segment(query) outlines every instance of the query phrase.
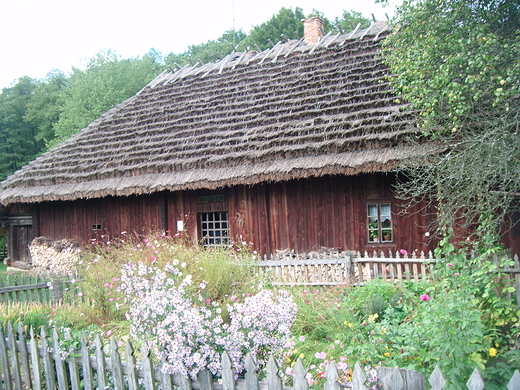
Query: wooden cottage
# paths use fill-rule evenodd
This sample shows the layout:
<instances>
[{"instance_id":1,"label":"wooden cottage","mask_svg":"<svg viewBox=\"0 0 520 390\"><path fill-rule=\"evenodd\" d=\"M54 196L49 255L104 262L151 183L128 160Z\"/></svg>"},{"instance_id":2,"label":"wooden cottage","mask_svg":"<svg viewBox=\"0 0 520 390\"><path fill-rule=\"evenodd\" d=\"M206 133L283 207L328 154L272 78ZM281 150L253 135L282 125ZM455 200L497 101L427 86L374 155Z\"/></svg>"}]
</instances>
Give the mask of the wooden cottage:
<instances>
[{"instance_id":1,"label":"wooden cottage","mask_svg":"<svg viewBox=\"0 0 520 390\"><path fill-rule=\"evenodd\" d=\"M267 254L286 249L303 252L327 248L362 251L432 250L427 231L433 217L421 210L421 204L404 216L392 191L395 176L391 171L403 160L418 152L403 140L415 130L405 104L396 102L385 77L388 70L381 60L380 42L389 31L386 23L376 22L370 28L341 35L313 36L307 31L305 39L279 43L270 50L235 52L218 62L199 66L188 66L173 72L164 72L138 93L107 112L75 136L30 163L1 183L0 200L9 210L7 220L9 261L28 261L27 244L38 235L54 240L66 238L87 242L102 235L119 236L122 231L142 233L151 230L163 230L195 240L206 246L225 245L236 239L250 243L261 253ZM314 31L320 31L318 17L305 21Z\"/></svg>"}]
</instances>

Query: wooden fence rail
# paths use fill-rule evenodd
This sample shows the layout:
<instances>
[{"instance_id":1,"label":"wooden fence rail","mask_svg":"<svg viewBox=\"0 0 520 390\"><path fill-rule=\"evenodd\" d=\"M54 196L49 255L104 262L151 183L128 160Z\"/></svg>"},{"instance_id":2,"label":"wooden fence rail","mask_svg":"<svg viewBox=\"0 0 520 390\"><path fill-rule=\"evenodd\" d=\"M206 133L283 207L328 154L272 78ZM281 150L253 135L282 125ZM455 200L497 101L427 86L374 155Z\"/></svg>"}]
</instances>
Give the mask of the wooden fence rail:
<instances>
[{"instance_id":1,"label":"wooden fence rail","mask_svg":"<svg viewBox=\"0 0 520 390\"><path fill-rule=\"evenodd\" d=\"M19 274L14 275L7 275L4 280L0 279L0 303L26 303L31 302L38 303L59 304L65 302L73 302L79 293L78 286L75 282L77 279L77 275L49 275L48 277Z\"/></svg>"},{"instance_id":2,"label":"wooden fence rail","mask_svg":"<svg viewBox=\"0 0 520 390\"><path fill-rule=\"evenodd\" d=\"M79 351L72 347L64 352L60 346L62 341L55 330L50 338L43 329L38 336L32 329L28 336L23 325L19 323L17 333L9 322L6 335L0 328L0 390L46 389L71 390L83 389L87 390L111 388L118 390L156 389L173 390L175 385L181 390L201 389L207 390L305 390L309 388L306 376L307 371L300 358L294 368L293 387L285 387L279 374L278 362L271 356L266 367L267 375L265 380L259 381L255 362L249 354L246 359L246 374L240 379L235 381L235 373L227 353L222 354L222 376L216 379L207 371L201 371L196 382L180 375L163 373L160 368L162 364L154 364L146 347L141 350L141 356L137 357L130 341L126 342L124 352L120 353L117 341L113 338L110 342L110 348L107 353L99 336L92 342L83 334ZM425 390L424 375L414 371L391 368L381 368L377 371L381 390ZM332 390L339 390L343 388L338 380L340 377L336 365L333 361L329 366L325 375L326 381L323 389ZM356 363L353 373L352 390L367 390L365 377L361 364ZM443 390L445 381L438 366L428 379L432 390ZM485 385L479 372L476 368L466 385L469 390L483 390ZM520 373L516 370L507 387L508 390L520 389Z\"/></svg>"}]
</instances>

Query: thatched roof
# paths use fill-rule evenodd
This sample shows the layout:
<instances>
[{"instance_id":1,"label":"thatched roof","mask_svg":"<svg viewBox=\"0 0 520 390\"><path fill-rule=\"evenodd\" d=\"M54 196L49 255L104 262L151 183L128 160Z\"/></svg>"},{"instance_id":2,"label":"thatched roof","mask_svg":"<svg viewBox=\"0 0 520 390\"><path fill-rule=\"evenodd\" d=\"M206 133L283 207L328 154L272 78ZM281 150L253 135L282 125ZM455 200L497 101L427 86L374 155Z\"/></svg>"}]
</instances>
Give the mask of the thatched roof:
<instances>
[{"instance_id":1,"label":"thatched roof","mask_svg":"<svg viewBox=\"0 0 520 390\"><path fill-rule=\"evenodd\" d=\"M171 73L163 73L137 94L107 112L79 133L24 167L0 184L0 201L5 204L131 195L168 190L214 188L340 174L352 175L364 172L389 171L415 151L403 143L404 137L414 131L409 114L403 104L396 103L385 76L388 70L381 62L380 41L389 32L386 23L376 22L369 29L344 35L326 36L315 46L307 46L301 41L290 41L263 52L236 52L215 63L184 68Z\"/></svg>"}]
</instances>

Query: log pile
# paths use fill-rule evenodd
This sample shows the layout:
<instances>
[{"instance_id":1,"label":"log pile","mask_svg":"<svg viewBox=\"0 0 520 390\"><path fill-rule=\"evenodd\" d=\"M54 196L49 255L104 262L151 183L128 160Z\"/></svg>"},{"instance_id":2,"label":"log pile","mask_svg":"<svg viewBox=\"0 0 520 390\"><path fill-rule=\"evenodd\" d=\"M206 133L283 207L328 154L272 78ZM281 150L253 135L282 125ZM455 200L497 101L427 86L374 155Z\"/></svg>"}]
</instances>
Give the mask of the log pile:
<instances>
[{"instance_id":1,"label":"log pile","mask_svg":"<svg viewBox=\"0 0 520 390\"><path fill-rule=\"evenodd\" d=\"M79 244L71 240L64 239L57 241L50 240L45 237L36 237L31 243L29 247L32 259L33 271L37 273L71 274L76 270L76 266L80 260L80 248Z\"/></svg>"}]
</instances>

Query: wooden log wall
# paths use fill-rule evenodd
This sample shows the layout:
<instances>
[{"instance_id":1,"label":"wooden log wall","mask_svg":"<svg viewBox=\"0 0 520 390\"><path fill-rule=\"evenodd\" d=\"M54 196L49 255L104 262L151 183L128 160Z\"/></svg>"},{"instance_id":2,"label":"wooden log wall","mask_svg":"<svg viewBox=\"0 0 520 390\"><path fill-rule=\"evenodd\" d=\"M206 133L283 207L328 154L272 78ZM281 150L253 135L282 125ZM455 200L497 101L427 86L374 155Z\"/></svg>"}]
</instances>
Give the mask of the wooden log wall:
<instances>
[{"instance_id":1,"label":"wooden log wall","mask_svg":"<svg viewBox=\"0 0 520 390\"><path fill-rule=\"evenodd\" d=\"M410 252L415 250L427 252L434 248L425 234L433 216L417 212L419 208L412 210L409 216L399 215L402 210L392 195L391 188L395 177L390 174L367 174L356 176L331 176L249 186L238 186L211 191L207 190L169 192L127 197L115 197L67 202L48 202L38 205L36 212L36 236L44 236L51 239L69 238L84 242L99 238L103 233L116 238L122 231L142 233L152 230L169 230L191 240L200 240L197 215L202 212L227 211L229 219L232 238L250 243L262 254L271 254L278 250L290 249L301 253L326 248L364 252L376 250L395 251L403 248ZM393 241L385 244L368 244L367 221L367 206L369 202L392 203ZM220 195L217 201L201 202L201 197ZM177 221L183 221L183 231L177 232ZM96 225L102 229L92 229Z\"/></svg>"}]
</instances>

